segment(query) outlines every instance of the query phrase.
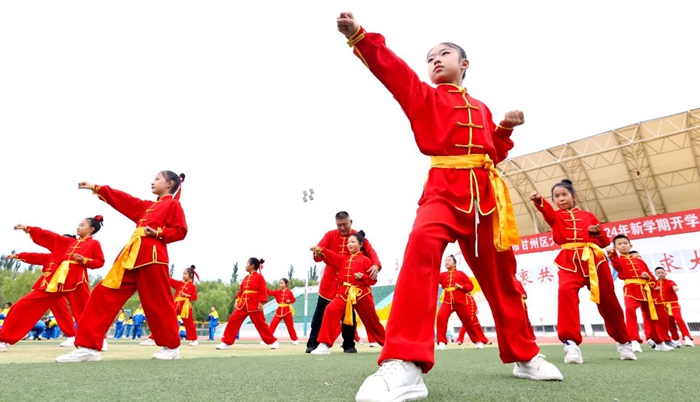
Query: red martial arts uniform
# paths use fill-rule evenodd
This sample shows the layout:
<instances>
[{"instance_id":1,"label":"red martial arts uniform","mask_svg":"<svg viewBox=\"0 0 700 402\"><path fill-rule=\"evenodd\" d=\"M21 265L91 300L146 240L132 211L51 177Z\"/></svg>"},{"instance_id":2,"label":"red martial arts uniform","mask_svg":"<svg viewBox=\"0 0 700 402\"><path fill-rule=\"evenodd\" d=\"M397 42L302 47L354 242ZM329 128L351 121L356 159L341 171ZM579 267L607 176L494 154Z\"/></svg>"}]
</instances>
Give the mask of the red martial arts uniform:
<instances>
[{"instance_id":1,"label":"red martial arts uniform","mask_svg":"<svg viewBox=\"0 0 700 402\"><path fill-rule=\"evenodd\" d=\"M271 332L273 335L280 321L284 320L286 326L289 334L292 341L297 341L298 339L294 326L293 315L294 317L294 310L292 304L296 302L296 299L291 290L287 289L269 290L268 288L267 292L268 296L274 296L278 305L278 307L273 318L269 326Z\"/></svg>"},{"instance_id":2,"label":"red martial arts uniform","mask_svg":"<svg viewBox=\"0 0 700 402\"><path fill-rule=\"evenodd\" d=\"M477 305L474 299L471 295L467 295L467 304L472 320L471 327L468 331L468 325L462 325L459 332L456 342L463 345L465 337L469 331L469 339L474 343L480 342L483 343L490 343L484 334L483 329L478 319L477 315L479 312ZM482 341L486 338L486 342Z\"/></svg>"},{"instance_id":3,"label":"red martial arts uniform","mask_svg":"<svg viewBox=\"0 0 700 402\"><path fill-rule=\"evenodd\" d=\"M671 340L668 334L664 336L661 329L658 324L658 316L653 299L652 288L654 277L644 261L638 258L634 258L628 255L621 255L616 251L609 257L613 267L618 273L618 277L625 281L624 290L625 312L628 335L631 341L643 342L639 335L639 329L636 310L641 307L644 320L651 322L651 338L657 343ZM649 280L642 278L641 275L646 272L649 276Z\"/></svg>"},{"instance_id":4,"label":"red martial arts uniform","mask_svg":"<svg viewBox=\"0 0 700 402\"><path fill-rule=\"evenodd\" d=\"M59 303L65 303L62 299L67 298L70 303L75 317L79 319L90 295L88 284L87 268L95 269L104 266L104 256L99 242L89 237L77 239L60 235L37 227L27 227L26 231L35 243L48 249L51 253L52 258L48 268L35 284L30 292L13 305L0 331L0 342L14 344L25 337L29 331L49 308ZM76 254L83 256L84 260L80 262L73 260Z\"/></svg>"},{"instance_id":5,"label":"red martial arts uniform","mask_svg":"<svg viewBox=\"0 0 700 402\"><path fill-rule=\"evenodd\" d=\"M536 340L536 335L535 335L533 326L530 323L526 300L527 298L527 294L521 282L515 278L514 279L517 290L521 293L522 297L522 304L526 314L528 321L528 332L531 339Z\"/></svg>"},{"instance_id":6,"label":"red martial arts uniform","mask_svg":"<svg viewBox=\"0 0 700 402\"><path fill-rule=\"evenodd\" d=\"M558 315L557 332L561 342L572 341L579 345L582 341L579 304L579 290L585 286L591 291L591 300L597 304L598 310L604 321L606 331L618 343L625 344L631 340L625 327L624 314L616 296L612 276L605 253L602 249L611 243L603 231L593 236L588 230L589 226L599 225L598 219L590 212L575 207L569 210L554 210L544 197L540 197L540 201L534 203L552 229L554 242L563 247L554 262L558 269L559 286L558 293Z\"/></svg>"},{"instance_id":7,"label":"red martial arts uniform","mask_svg":"<svg viewBox=\"0 0 700 402\"><path fill-rule=\"evenodd\" d=\"M155 201L141 200L121 191L105 186L94 186L93 191L98 197L137 224L132 236L115 261L106 278L94 288L84 314L79 323L80 328L74 345L95 350L101 350L105 334L111 325L114 318L129 298L137 291L149 324L152 336L157 345L174 350L180 346L179 328L169 278L169 260L167 250L167 244L182 240L187 236L187 225L181 203L170 194L164 196ZM157 231L156 236L147 236L144 231L147 226Z\"/></svg>"},{"instance_id":8,"label":"red martial arts uniform","mask_svg":"<svg viewBox=\"0 0 700 402\"><path fill-rule=\"evenodd\" d=\"M418 363L425 373L434 365L434 324L441 260L447 244L457 241L466 260L480 284L493 312L498 338L504 341L499 344L500 358L506 363L529 361L539 353L539 347L527 335L527 320L523 310L520 296L511 281L516 271L516 260L510 247L520 243L507 187L495 168L507 155L514 145L510 138L513 130L494 125L489 107L468 94L465 88L443 83L435 88L420 81L419 76L386 46L383 35L367 32L362 27L348 41L357 56L395 97L409 120L420 152L431 157L431 166L404 256L404 264L398 276L391 312L386 329L387 341L379 358L380 363L391 358Z\"/></svg>"},{"instance_id":9,"label":"red martial arts uniform","mask_svg":"<svg viewBox=\"0 0 700 402\"><path fill-rule=\"evenodd\" d=\"M186 339L190 341L196 341L198 338L193 315L193 311L191 302L197 300L197 289L192 281L184 282L171 278L169 278L170 286L176 290L174 299L176 312L181 318L186 331Z\"/></svg>"},{"instance_id":10,"label":"red martial arts uniform","mask_svg":"<svg viewBox=\"0 0 700 402\"><path fill-rule=\"evenodd\" d=\"M476 307L473 301L470 305L467 293L471 292L474 287L473 283L469 277L462 271L454 269L448 269L448 271L440 273L439 282L443 290L442 302L437 315L437 322L436 326L438 343L447 343L446 333L449 318L454 310L462 323L462 327L468 334L473 343L488 343L488 339L486 338L480 325L476 326L474 320L476 317ZM458 284L462 288L457 288Z\"/></svg>"},{"instance_id":11,"label":"red martial arts uniform","mask_svg":"<svg viewBox=\"0 0 700 402\"><path fill-rule=\"evenodd\" d=\"M655 280L649 282L649 286L650 286L658 319L649 326L650 328L649 334L645 334L648 339L653 339L654 333L654 329L658 330L659 339L665 342L670 342L671 340L669 324L669 315L665 304L663 301L659 284Z\"/></svg>"},{"instance_id":12,"label":"red martial arts uniform","mask_svg":"<svg viewBox=\"0 0 700 402\"><path fill-rule=\"evenodd\" d=\"M259 333L262 339L266 344L270 345L277 341L266 322L264 313L259 308L259 304L264 304L267 300L267 283L261 274L256 271L252 271L242 282L236 297L236 307L229 318L222 338L222 342L228 345L232 345L236 341L236 336L245 318L249 316L252 322Z\"/></svg>"},{"instance_id":13,"label":"red martial arts uniform","mask_svg":"<svg viewBox=\"0 0 700 402\"><path fill-rule=\"evenodd\" d=\"M50 309L56 320L58 327L65 336L69 338L75 336L75 328L73 315L71 313L66 302L66 297L51 305ZM51 274L55 264L52 260L55 257L49 253L22 252L17 254L17 259L25 263L33 265L38 265L42 266L42 276L38 281L42 281Z\"/></svg>"},{"instance_id":14,"label":"red martial arts uniform","mask_svg":"<svg viewBox=\"0 0 700 402\"><path fill-rule=\"evenodd\" d=\"M385 331L377 315L371 292L370 286L374 285L378 281L370 279L367 271L375 263L360 252L349 255L342 255L324 248L319 256L327 264L337 267L341 267L338 277L342 284L338 287L336 296L326 308L317 342L332 346L337 336L337 323L342 322L349 325L352 323L353 310L356 311L368 331L380 346L385 344ZM361 273L362 277L358 280L355 276L356 273Z\"/></svg>"},{"instance_id":15,"label":"red martial arts uniform","mask_svg":"<svg viewBox=\"0 0 700 402\"><path fill-rule=\"evenodd\" d=\"M661 288L660 295L661 301L663 302L669 317L669 330L672 340L678 340L687 337L693 340L686 324L681 315L681 307L678 301L678 296L673 287L678 287L674 281L666 279L657 279L656 284ZM678 329L680 330L681 335L679 338Z\"/></svg>"}]
</instances>

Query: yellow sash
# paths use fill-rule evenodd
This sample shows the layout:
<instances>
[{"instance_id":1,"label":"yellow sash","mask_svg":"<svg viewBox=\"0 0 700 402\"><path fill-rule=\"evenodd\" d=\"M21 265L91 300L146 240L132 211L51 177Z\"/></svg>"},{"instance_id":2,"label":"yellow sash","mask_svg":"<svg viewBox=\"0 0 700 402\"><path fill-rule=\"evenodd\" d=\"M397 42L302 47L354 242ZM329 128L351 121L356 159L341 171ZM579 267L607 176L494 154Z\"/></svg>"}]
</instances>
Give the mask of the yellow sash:
<instances>
[{"instance_id":1,"label":"yellow sash","mask_svg":"<svg viewBox=\"0 0 700 402\"><path fill-rule=\"evenodd\" d=\"M514 212L510 198L508 189L504 181L495 167L493 160L487 154L474 154L470 155L440 156L431 156L431 168L443 168L468 169L483 168L488 171L490 183L493 190L496 206L496 211L493 217L494 245L498 251L505 251L511 248L512 246L521 244L521 240L519 236Z\"/></svg>"},{"instance_id":2,"label":"yellow sash","mask_svg":"<svg viewBox=\"0 0 700 402\"><path fill-rule=\"evenodd\" d=\"M452 292L456 290L456 287L448 287L444 289L441 295L440 300L441 303L444 302L445 294L448 292Z\"/></svg>"},{"instance_id":3,"label":"yellow sash","mask_svg":"<svg viewBox=\"0 0 700 402\"><path fill-rule=\"evenodd\" d=\"M600 304L600 293L596 262L594 257L605 259L606 257L604 252L597 244L589 242L583 243L567 243L561 246L563 250L573 250L581 248L582 249L581 260L588 263L590 287L590 300L597 304Z\"/></svg>"},{"instance_id":4,"label":"yellow sash","mask_svg":"<svg viewBox=\"0 0 700 402\"><path fill-rule=\"evenodd\" d=\"M122 282L125 270L129 270L133 269L141 246L141 237L145 236L145 227L137 227L128 242L122 250L112 267L102 282L103 286L114 289L119 289Z\"/></svg>"},{"instance_id":5,"label":"yellow sash","mask_svg":"<svg viewBox=\"0 0 700 402\"><path fill-rule=\"evenodd\" d=\"M361 289L347 282L344 282L343 285L348 287L345 314L343 319L343 323L347 325L353 325L352 314L353 310L352 306L356 304L360 297L362 293Z\"/></svg>"},{"instance_id":6,"label":"yellow sash","mask_svg":"<svg viewBox=\"0 0 700 402\"><path fill-rule=\"evenodd\" d=\"M73 260L64 260L59 266L56 270L51 280L46 287L46 291L49 292L54 293L58 291L58 284L65 284L66 279L70 268L70 264L78 264L78 262Z\"/></svg>"},{"instance_id":7,"label":"yellow sash","mask_svg":"<svg viewBox=\"0 0 700 402\"><path fill-rule=\"evenodd\" d=\"M293 316L295 314L295 310L294 310L293 306L287 303L280 303L279 302L278 307L289 307L290 312Z\"/></svg>"},{"instance_id":8,"label":"yellow sash","mask_svg":"<svg viewBox=\"0 0 700 402\"><path fill-rule=\"evenodd\" d=\"M673 316L672 307L672 302L665 302L664 304L667 310L669 316Z\"/></svg>"},{"instance_id":9,"label":"yellow sash","mask_svg":"<svg viewBox=\"0 0 700 402\"><path fill-rule=\"evenodd\" d=\"M658 320L658 316L655 307L654 301L648 281L644 279L625 279L624 282L625 285L632 284L642 285L644 289L649 307L650 313L652 320Z\"/></svg>"},{"instance_id":10,"label":"yellow sash","mask_svg":"<svg viewBox=\"0 0 700 402\"><path fill-rule=\"evenodd\" d=\"M176 296L174 300L176 302L178 302L183 301L182 306L180 314L180 317L184 319L189 317L189 312L191 307L191 303L190 299L185 297L180 296Z\"/></svg>"}]
</instances>

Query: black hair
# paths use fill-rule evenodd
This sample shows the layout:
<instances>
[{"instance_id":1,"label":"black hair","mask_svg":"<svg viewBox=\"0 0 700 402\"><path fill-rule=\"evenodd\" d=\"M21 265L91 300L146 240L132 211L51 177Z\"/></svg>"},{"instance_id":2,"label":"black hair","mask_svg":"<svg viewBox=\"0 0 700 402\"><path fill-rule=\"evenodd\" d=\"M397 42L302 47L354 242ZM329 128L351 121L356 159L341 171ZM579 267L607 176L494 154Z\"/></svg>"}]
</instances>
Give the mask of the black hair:
<instances>
[{"instance_id":1,"label":"black hair","mask_svg":"<svg viewBox=\"0 0 700 402\"><path fill-rule=\"evenodd\" d=\"M335 215L335 219L337 220L348 219L350 216L348 212L344 211L340 211Z\"/></svg>"},{"instance_id":2,"label":"black hair","mask_svg":"<svg viewBox=\"0 0 700 402\"><path fill-rule=\"evenodd\" d=\"M429 54L426 56L426 60L430 56L430 52L436 47L442 45L447 46L453 49L457 50L460 56L460 59L467 59L467 56L465 50L460 46L454 43L450 42L442 42L430 49ZM462 80L464 80L466 72L465 70L462 74Z\"/></svg>"},{"instance_id":3,"label":"black hair","mask_svg":"<svg viewBox=\"0 0 700 402\"><path fill-rule=\"evenodd\" d=\"M613 245L617 244L616 243L616 240L621 239L626 239L629 243L629 239L626 235L622 235L622 234L614 237L612 241ZM632 253L632 251L629 252Z\"/></svg>"},{"instance_id":4,"label":"black hair","mask_svg":"<svg viewBox=\"0 0 700 402\"><path fill-rule=\"evenodd\" d=\"M100 230L104 223L104 219L102 215L98 215L94 217L90 217L86 218L86 219L92 228L94 229L93 234L95 234Z\"/></svg>"},{"instance_id":5,"label":"black hair","mask_svg":"<svg viewBox=\"0 0 700 402\"><path fill-rule=\"evenodd\" d=\"M662 266L657 266L654 271L655 272L660 269L664 271L664 272L666 271L665 268L661 267Z\"/></svg>"},{"instance_id":6,"label":"black hair","mask_svg":"<svg viewBox=\"0 0 700 402\"><path fill-rule=\"evenodd\" d=\"M368 256L368 254L364 246L365 238L365 231L361 230L357 232L352 234L351 233L349 237L353 237L354 236L361 245L360 251L366 256Z\"/></svg>"},{"instance_id":7,"label":"black hair","mask_svg":"<svg viewBox=\"0 0 700 402\"><path fill-rule=\"evenodd\" d=\"M629 254L639 254L639 252L635 250L631 250L630 252L629 250Z\"/></svg>"},{"instance_id":8,"label":"black hair","mask_svg":"<svg viewBox=\"0 0 700 402\"><path fill-rule=\"evenodd\" d=\"M447 257L451 258L452 258L452 259L455 263L456 265L457 260L456 262L456 257L452 254L451 254Z\"/></svg>"},{"instance_id":9,"label":"black hair","mask_svg":"<svg viewBox=\"0 0 700 402\"><path fill-rule=\"evenodd\" d=\"M162 174L166 181L172 181L173 185L170 191L172 195L175 194L185 179L185 174L183 173L179 174L179 175L169 170L164 170L159 173Z\"/></svg>"},{"instance_id":10,"label":"black hair","mask_svg":"<svg viewBox=\"0 0 700 402\"><path fill-rule=\"evenodd\" d=\"M289 285L289 280L286 278L281 278L280 280L284 282L285 282L286 285Z\"/></svg>"},{"instance_id":11,"label":"black hair","mask_svg":"<svg viewBox=\"0 0 700 402\"><path fill-rule=\"evenodd\" d=\"M77 238L77 236L73 234L63 234L64 237L74 238L73 239Z\"/></svg>"},{"instance_id":12,"label":"black hair","mask_svg":"<svg viewBox=\"0 0 700 402\"><path fill-rule=\"evenodd\" d=\"M260 258L260 259L253 257L252 256L249 260L249 263L253 265L256 271L260 268L261 264L262 264L266 261L264 259Z\"/></svg>"},{"instance_id":13,"label":"black hair","mask_svg":"<svg viewBox=\"0 0 700 402\"><path fill-rule=\"evenodd\" d=\"M556 188L558 187L562 187L566 189L570 192L572 196L576 196L576 192L573 186L573 182L572 181L567 179L563 179L561 182L557 183L551 188L552 198L554 197L553 193ZM574 205L576 204L575 201L575 197L574 200Z\"/></svg>"},{"instance_id":14,"label":"black hair","mask_svg":"<svg viewBox=\"0 0 700 402\"><path fill-rule=\"evenodd\" d=\"M11 307L13 303L8 301L8 302L5 303L6 306L10 306Z\"/></svg>"},{"instance_id":15,"label":"black hair","mask_svg":"<svg viewBox=\"0 0 700 402\"><path fill-rule=\"evenodd\" d=\"M191 265L191 267L185 268L185 271L188 272L190 279L194 280L195 268L196 268L195 265Z\"/></svg>"}]
</instances>

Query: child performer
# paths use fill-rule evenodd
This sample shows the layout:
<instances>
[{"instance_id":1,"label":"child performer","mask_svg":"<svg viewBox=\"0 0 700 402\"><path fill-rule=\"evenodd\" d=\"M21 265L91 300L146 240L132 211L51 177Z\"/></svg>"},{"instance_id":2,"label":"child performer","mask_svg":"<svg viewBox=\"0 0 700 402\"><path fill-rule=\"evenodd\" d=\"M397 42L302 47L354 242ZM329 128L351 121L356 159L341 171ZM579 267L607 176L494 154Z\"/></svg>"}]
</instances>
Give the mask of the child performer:
<instances>
[{"instance_id":1,"label":"child performer","mask_svg":"<svg viewBox=\"0 0 700 402\"><path fill-rule=\"evenodd\" d=\"M618 272L618 278L624 280L624 293L625 311L628 336L632 341L634 352L643 352L640 346L641 340L639 333L636 309L641 308L644 319L649 321L652 325L651 338L657 345L657 351L671 351L675 348L667 346L664 342L671 339L668 334L664 336L658 322L658 315L655 307L652 289L654 278L643 259L630 256L631 243L628 237L624 235L618 235L613 238L614 249L608 252L613 268Z\"/></svg>"},{"instance_id":2,"label":"child performer","mask_svg":"<svg viewBox=\"0 0 700 402\"><path fill-rule=\"evenodd\" d=\"M468 299L474 287L473 283L466 273L456 269L456 260L454 255L448 255L445 260L445 266L448 270L441 273L439 279L439 283L443 290L442 299L442 303L438 311L436 328L437 332L438 348L440 351L446 349L447 340L446 336L449 317L454 310L462 323L462 328L469 333L470 338L478 349L483 349L484 344L488 342L479 324L478 330L473 321L476 315L474 305L470 306Z\"/></svg>"},{"instance_id":3,"label":"child performer","mask_svg":"<svg viewBox=\"0 0 700 402\"><path fill-rule=\"evenodd\" d=\"M122 308L117 319L116 324L114 339L120 339L123 335L124 330L125 316L124 311Z\"/></svg>"},{"instance_id":4,"label":"child performer","mask_svg":"<svg viewBox=\"0 0 700 402\"><path fill-rule=\"evenodd\" d=\"M181 318L186 331L186 339L190 341L189 346L198 346L198 341L197 332L195 327L193 310L191 302L197 300L197 290L193 281L195 277L200 279L195 271L195 266L191 264L191 267L184 269L182 277L183 281L179 281L173 278L169 279L172 288L176 289L174 300L177 314Z\"/></svg>"},{"instance_id":5,"label":"child performer","mask_svg":"<svg viewBox=\"0 0 700 402\"><path fill-rule=\"evenodd\" d=\"M294 311L292 304L296 302L296 299L291 290L288 289L289 280L286 278L281 278L279 284L279 290L267 290L268 296L274 296L278 304L279 305L269 326L271 333L274 333L280 321L284 320L286 326L294 345L298 345L298 338L295 330L293 321Z\"/></svg>"},{"instance_id":6,"label":"child performer","mask_svg":"<svg viewBox=\"0 0 700 402\"><path fill-rule=\"evenodd\" d=\"M131 316L129 316L125 324L125 338L128 339L131 333L132 328L134 324L133 325L133 320Z\"/></svg>"},{"instance_id":7,"label":"child performer","mask_svg":"<svg viewBox=\"0 0 700 402\"><path fill-rule=\"evenodd\" d=\"M655 279L649 282L649 284L654 302L654 307L656 311L658 320L651 322L649 335L645 334L651 347L656 349L658 351L663 351L664 348L657 348L659 345L653 339L654 330L658 331L659 337L665 345L672 349L676 348L675 343L673 342L669 332L669 315L661 294L661 288Z\"/></svg>"},{"instance_id":8,"label":"child performer","mask_svg":"<svg viewBox=\"0 0 700 402\"><path fill-rule=\"evenodd\" d=\"M663 267L656 267L655 272L657 279L656 283L660 290L660 298L668 314L669 324L669 330L672 340L676 345L680 345L680 337L678 333L679 328L686 347L695 347L694 343L687 326L681 315L681 308L676 291L680 290L674 281L667 279L667 273Z\"/></svg>"},{"instance_id":9,"label":"child performer","mask_svg":"<svg viewBox=\"0 0 700 402\"><path fill-rule=\"evenodd\" d=\"M219 316L215 306L211 306L211 311L208 317L209 329L209 336L208 340L214 340L216 329L218 325Z\"/></svg>"},{"instance_id":10,"label":"child performer","mask_svg":"<svg viewBox=\"0 0 700 402\"><path fill-rule=\"evenodd\" d=\"M75 334L74 320L66 302L66 297L54 303L50 308L55 316L56 321L62 333L66 336L66 340L59 345L62 347L72 347L73 345ZM54 263L52 260L56 257L49 253L21 252L10 257L31 265L38 265L42 266L42 276L48 277L54 268ZM76 238L72 235L63 235L70 238Z\"/></svg>"},{"instance_id":11,"label":"child performer","mask_svg":"<svg viewBox=\"0 0 700 402\"><path fill-rule=\"evenodd\" d=\"M9 346L22 339L33 326L51 306L66 298L70 301L75 317L80 318L89 296L87 268L96 269L104 266L104 256L99 242L93 239L92 235L98 232L102 225L101 215L94 218L86 218L79 223L76 233L78 238L66 237L44 229L23 225L16 225L14 230L22 230L29 234L32 240L37 244L48 249L53 257L52 261L56 267L47 275L40 277L33 287L31 291L16 303L8 315L0 332L0 351L7 351Z\"/></svg>"},{"instance_id":12,"label":"child performer","mask_svg":"<svg viewBox=\"0 0 700 402\"><path fill-rule=\"evenodd\" d=\"M2 328L4 321L10 310L12 305L12 302L6 302L4 307L5 308L0 311L0 328Z\"/></svg>"},{"instance_id":13,"label":"child performer","mask_svg":"<svg viewBox=\"0 0 700 402\"><path fill-rule=\"evenodd\" d=\"M246 317L250 316L252 322L259 333L262 339L266 344L271 345L271 349L278 349L279 345L277 340L266 323L263 308L264 304L267 300L267 284L262 275L257 271L263 267L264 259L251 258L247 261L246 270L248 274L242 282L235 300L235 309L229 318L223 335L222 342L215 348L221 350L229 349L236 339L241 326Z\"/></svg>"},{"instance_id":14,"label":"child performer","mask_svg":"<svg viewBox=\"0 0 700 402\"><path fill-rule=\"evenodd\" d=\"M340 285L338 288L336 296L326 308L318 338L319 346L310 354L330 354L330 348L337 336L337 323L342 320L344 324L351 325L353 321L353 311L357 312L367 331L380 345L384 345L385 337L385 331L377 315L371 292L370 286L376 284L377 280L370 278L368 271L374 263L367 256L364 246L364 231L360 231L350 235L347 240L347 247L349 254L343 255L321 247L316 246L311 248L316 258L320 258L329 265L340 268L338 275Z\"/></svg>"},{"instance_id":15,"label":"child performer","mask_svg":"<svg viewBox=\"0 0 700 402\"><path fill-rule=\"evenodd\" d=\"M404 256L404 265L397 280L392 309L387 326L387 341L377 362L383 367L364 382L356 396L357 401L388 401L425 398L428 392L422 378L434 365L434 344L433 323L437 302L438 281L442 256L448 243L458 241L468 264L474 268L474 273L493 311L502 361L515 364L513 374L519 377L540 380L563 380L560 371L540 355L538 345L526 336L527 321L511 277L516 273L516 260L510 246L520 243L513 210L506 186L495 167L514 145L510 138L514 127L524 123L523 112L510 111L498 126L493 123L491 113L486 105L469 95L461 85L469 63L463 48L451 43L442 43L430 50L427 59L428 75L437 88L422 82L416 73L387 47L383 35L368 32L356 21L351 12L343 12L337 20L338 29L346 38L357 56L394 96L409 119L419 151L431 157L431 166Z\"/></svg>"},{"instance_id":16,"label":"child performer","mask_svg":"<svg viewBox=\"0 0 700 402\"><path fill-rule=\"evenodd\" d=\"M158 197L156 201L141 200L119 190L83 182L77 186L81 189L89 189L102 200L136 223L136 228L127 245L123 248L105 279L94 287L83 316L80 320L75 345L79 348L72 352L58 357L57 362L101 361L99 349L105 334L119 310L132 295L137 291L148 317L151 331L157 344L162 346L162 350L154 354L153 358L166 360L179 358L179 340L175 308L169 282L169 264L167 244L183 240L188 232L184 213L179 201L181 183L184 179L184 174L178 175L171 171L160 171L151 184L152 193Z\"/></svg>"},{"instance_id":17,"label":"child performer","mask_svg":"<svg viewBox=\"0 0 700 402\"><path fill-rule=\"evenodd\" d=\"M470 311L470 315L472 319L468 326L464 324L460 329L456 342L459 345L463 344L468 331L470 339L478 349L483 349L483 344L478 345L476 344L478 339L482 339L480 335L484 333L482 326L481 326L477 316L479 312L478 308L473 296L468 294L466 297L467 301L467 305ZM492 344L483 334L483 339L486 339L485 344Z\"/></svg>"},{"instance_id":18,"label":"child performer","mask_svg":"<svg viewBox=\"0 0 700 402\"><path fill-rule=\"evenodd\" d=\"M552 229L554 242L561 245L562 249L554 261L558 268L559 285L558 294L558 319L557 328L559 339L564 343L565 363L583 363L583 358L579 346L582 342L579 305L579 290L586 285L590 291L590 299L596 304L605 324L606 331L618 344L617 348L621 360L636 360L625 325L624 315L616 296L612 277L603 248L609 245L609 239L602 231L598 219L591 212L580 210L576 205L577 195L570 180L563 180L552 187L552 199L559 209L555 211L552 207L537 191L530 193L530 198Z\"/></svg>"}]
</instances>

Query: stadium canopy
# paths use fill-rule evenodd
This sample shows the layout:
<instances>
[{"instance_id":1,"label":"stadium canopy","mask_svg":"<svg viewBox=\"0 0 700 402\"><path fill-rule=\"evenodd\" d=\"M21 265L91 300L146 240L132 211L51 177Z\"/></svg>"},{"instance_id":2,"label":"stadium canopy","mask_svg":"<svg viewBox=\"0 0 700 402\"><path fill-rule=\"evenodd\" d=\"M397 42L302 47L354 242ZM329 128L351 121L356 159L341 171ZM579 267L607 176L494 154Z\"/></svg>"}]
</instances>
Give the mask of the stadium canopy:
<instances>
[{"instance_id":1,"label":"stadium canopy","mask_svg":"<svg viewBox=\"0 0 700 402\"><path fill-rule=\"evenodd\" d=\"M527 195L534 190L549 197L552 185L564 178L572 180L577 191L581 207L594 213L602 223L681 211L696 208L700 205L700 108L635 124L533 153L505 160L498 166L509 188L520 234L525 235L547 232L551 230L529 200Z\"/></svg>"}]
</instances>

